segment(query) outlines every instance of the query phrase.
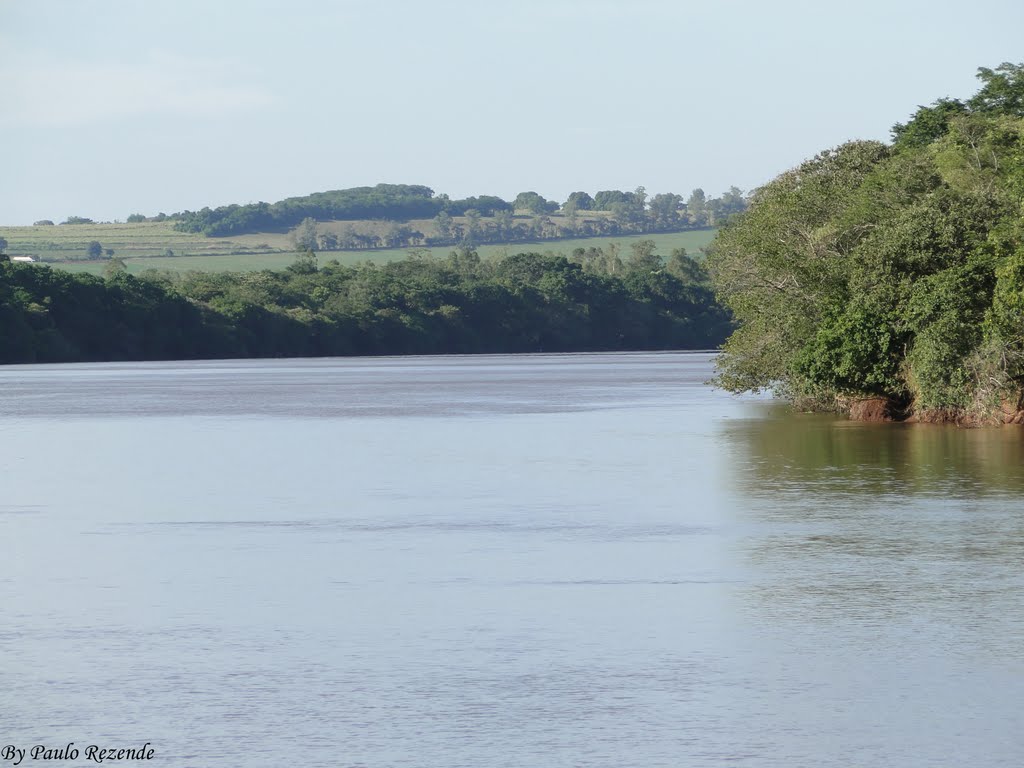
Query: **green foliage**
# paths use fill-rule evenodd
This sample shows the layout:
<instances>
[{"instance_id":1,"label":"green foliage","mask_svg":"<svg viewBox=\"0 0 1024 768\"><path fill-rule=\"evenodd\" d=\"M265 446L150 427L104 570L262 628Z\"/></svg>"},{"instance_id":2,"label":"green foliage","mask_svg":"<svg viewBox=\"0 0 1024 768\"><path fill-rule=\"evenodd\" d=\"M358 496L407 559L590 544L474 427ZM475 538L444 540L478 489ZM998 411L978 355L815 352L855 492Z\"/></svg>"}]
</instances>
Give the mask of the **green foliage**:
<instances>
[{"instance_id":1,"label":"green foliage","mask_svg":"<svg viewBox=\"0 0 1024 768\"><path fill-rule=\"evenodd\" d=\"M524 253L483 261L473 249L461 248L442 260L420 253L380 266L368 263L347 267L333 260L320 265L312 250L298 257L287 270L244 273L191 273L185 276L152 273L137 277L127 273L119 257L106 263L105 279L25 264L0 263L0 319L6 332L0 338L0 363L136 359L605 350L714 348L731 329L728 314L718 305L697 264L687 264L685 253L672 256L679 272L664 269L651 241L637 244L628 271L617 256L594 247L591 261L548 254Z\"/></svg>"},{"instance_id":2,"label":"green foliage","mask_svg":"<svg viewBox=\"0 0 1024 768\"><path fill-rule=\"evenodd\" d=\"M316 254L311 249L296 257L295 261L287 267L288 271L295 274L306 275L313 274L318 271L317 260Z\"/></svg>"},{"instance_id":3,"label":"green foliage","mask_svg":"<svg viewBox=\"0 0 1024 768\"><path fill-rule=\"evenodd\" d=\"M703 189L698 188L693 190L686 203L686 210L688 215L693 223L700 225L706 224L707 208L707 200L706 195Z\"/></svg>"},{"instance_id":4,"label":"green foliage","mask_svg":"<svg viewBox=\"0 0 1024 768\"><path fill-rule=\"evenodd\" d=\"M628 193L618 190L603 190L597 192L594 197L593 209L606 211L611 210L611 206L616 203L625 203L627 204L632 202L632 196Z\"/></svg>"},{"instance_id":5,"label":"green foliage","mask_svg":"<svg viewBox=\"0 0 1024 768\"><path fill-rule=\"evenodd\" d=\"M896 123L891 130L896 148L920 148L928 145L945 135L954 119L964 115L996 115L1016 117L1024 117L1024 66L1004 63L994 69L979 68L977 77L984 85L966 104L956 99L940 98L929 107L920 106L907 124Z\"/></svg>"},{"instance_id":6,"label":"green foliage","mask_svg":"<svg viewBox=\"0 0 1024 768\"><path fill-rule=\"evenodd\" d=\"M739 326L726 345L720 364L720 383L732 390L768 388L816 407L829 408L853 398L879 396L913 411L989 416L1001 400L1016 400L1024 387L1022 220L1024 197L1024 117L1021 112L1024 79L1021 68L1005 64L995 70L981 70L982 92L966 103L942 100L919 110L908 124L895 127L893 148L872 142L853 142L823 153L758 190L750 210L725 226L707 261L719 296L734 313Z\"/></svg>"},{"instance_id":7,"label":"green foliage","mask_svg":"<svg viewBox=\"0 0 1024 768\"><path fill-rule=\"evenodd\" d=\"M893 318L885 315L885 309L868 301L857 301L839 310L820 325L817 332L804 347L794 362L793 372L802 377L802 391L804 395L814 392L853 392L872 395L894 395L901 398L907 394L899 378L899 356L901 337L894 330Z\"/></svg>"},{"instance_id":8,"label":"green foliage","mask_svg":"<svg viewBox=\"0 0 1024 768\"><path fill-rule=\"evenodd\" d=\"M920 106L907 124L896 123L891 130L895 146L899 148L910 147L918 148L926 146L946 133L951 119L966 112L966 106L958 100L944 98L938 100L930 107Z\"/></svg>"},{"instance_id":9,"label":"green foliage","mask_svg":"<svg viewBox=\"0 0 1024 768\"><path fill-rule=\"evenodd\" d=\"M681 215L683 208L682 196L671 193L663 193L653 196L650 202L650 213L656 228L664 230L669 230L677 228L682 220Z\"/></svg>"},{"instance_id":10,"label":"green foliage","mask_svg":"<svg viewBox=\"0 0 1024 768\"><path fill-rule=\"evenodd\" d=\"M541 214L554 211L558 209L558 205L548 201L536 192L531 191L518 194L513 203L513 209L536 214Z\"/></svg>"},{"instance_id":11,"label":"green foliage","mask_svg":"<svg viewBox=\"0 0 1024 768\"><path fill-rule=\"evenodd\" d=\"M273 204L262 202L242 206L236 205L223 206L215 209L205 208L197 212L185 211L173 216L179 221L175 226L182 231L202 233L209 236L222 236L248 232L286 230L309 218L320 220L395 219L428 218L436 215L452 202L434 196L433 189L419 185L403 185L379 184L374 187L361 187L316 193L303 197L289 198Z\"/></svg>"},{"instance_id":12,"label":"green foliage","mask_svg":"<svg viewBox=\"0 0 1024 768\"><path fill-rule=\"evenodd\" d=\"M173 215L175 230L213 237L236 236L255 232L282 233L305 226L307 221L384 221L402 223L417 219L434 221L430 237L417 232L403 245L420 246L424 240L440 245L492 242L518 242L580 234L605 235L609 234L675 231L712 225L746 206L746 200L735 186L720 198L708 200L698 215L686 215L679 196L669 193L654 198L648 211L646 191L641 186L632 192L602 191L593 198L584 191L573 192L563 207L533 191L520 193L512 204L489 194L455 201L424 186L379 184L374 187L360 187L286 199L272 204L264 202L180 212ZM568 227L555 225L533 226L513 221L514 210L540 218L556 213L561 206L569 219ZM381 247L378 237L353 230L351 237L339 236L339 248ZM461 231L455 217L480 218L481 226L471 232ZM578 213L582 211L612 212L612 217L592 214L581 223ZM320 239L306 239L298 248L316 247ZM136 221L141 214L133 214L129 221ZM162 214L152 221L160 221Z\"/></svg>"},{"instance_id":13,"label":"green foliage","mask_svg":"<svg viewBox=\"0 0 1024 768\"><path fill-rule=\"evenodd\" d=\"M967 103L973 113L1004 115L1024 118L1024 66L1005 62L994 69L979 68L977 76L984 86Z\"/></svg>"},{"instance_id":14,"label":"green foliage","mask_svg":"<svg viewBox=\"0 0 1024 768\"><path fill-rule=\"evenodd\" d=\"M586 211L594 209L594 200L586 191L577 191L570 194L565 205L573 205L575 210Z\"/></svg>"},{"instance_id":15,"label":"green foliage","mask_svg":"<svg viewBox=\"0 0 1024 768\"><path fill-rule=\"evenodd\" d=\"M123 259L119 258L112 258L104 267L103 277L108 280L116 278L117 275L127 274L127 266Z\"/></svg>"},{"instance_id":16,"label":"green foliage","mask_svg":"<svg viewBox=\"0 0 1024 768\"><path fill-rule=\"evenodd\" d=\"M301 251L313 251L317 250L319 244L318 237L317 222L312 218L308 217L303 219L296 230L293 234L294 243L297 249Z\"/></svg>"}]
</instances>

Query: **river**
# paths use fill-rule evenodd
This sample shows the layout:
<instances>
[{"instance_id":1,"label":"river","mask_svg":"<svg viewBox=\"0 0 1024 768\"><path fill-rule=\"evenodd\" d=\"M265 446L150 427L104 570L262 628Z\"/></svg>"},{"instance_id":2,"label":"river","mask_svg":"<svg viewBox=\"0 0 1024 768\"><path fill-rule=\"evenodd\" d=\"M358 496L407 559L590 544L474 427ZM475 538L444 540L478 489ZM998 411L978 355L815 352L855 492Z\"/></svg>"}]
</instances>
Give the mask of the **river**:
<instances>
[{"instance_id":1,"label":"river","mask_svg":"<svg viewBox=\"0 0 1024 768\"><path fill-rule=\"evenodd\" d=\"M712 355L663 353L12 366L0 372L0 745L153 747L153 766L675 767L680 766L1014 766L1024 763L1024 436L1020 428L966 430L928 425L855 424L830 416L793 413L764 397L736 398L711 387Z\"/></svg>"}]
</instances>

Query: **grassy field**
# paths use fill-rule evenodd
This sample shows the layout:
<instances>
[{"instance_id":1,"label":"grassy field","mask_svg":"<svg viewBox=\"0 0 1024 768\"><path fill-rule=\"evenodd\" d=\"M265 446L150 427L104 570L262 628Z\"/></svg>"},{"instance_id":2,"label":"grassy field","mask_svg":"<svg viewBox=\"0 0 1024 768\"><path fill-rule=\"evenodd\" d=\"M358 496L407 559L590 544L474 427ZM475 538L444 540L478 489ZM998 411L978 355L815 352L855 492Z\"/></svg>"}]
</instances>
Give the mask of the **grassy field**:
<instances>
[{"instance_id":1,"label":"grassy field","mask_svg":"<svg viewBox=\"0 0 1024 768\"><path fill-rule=\"evenodd\" d=\"M11 256L30 255L43 261L86 259L88 246L91 241L98 241L104 249L112 249L117 257L134 259L165 255L168 249L176 254L187 254L200 256L228 254L241 251L255 252L269 250L271 246L253 242L242 244L229 239L207 238L201 235L175 231L172 222L146 222L129 224L89 224L15 227L0 227L0 236L8 241L7 251Z\"/></svg>"},{"instance_id":2,"label":"grassy field","mask_svg":"<svg viewBox=\"0 0 1024 768\"><path fill-rule=\"evenodd\" d=\"M9 255L30 255L48 262L54 267L76 272L102 273L106 262L85 260L88 243L95 240L126 262L129 272L138 273L151 269L180 272L195 271L249 271L285 268L296 257L287 234L265 233L225 238L213 238L175 231L171 222L112 224L0 227L0 237L7 238ZM675 248L683 247L694 256L713 239L715 232L709 229L674 233L539 241L535 242L479 246L478 251L482 257L531 251L568 255L576 248L598 247L607 248L616 243L624 256L628 255L630 243L646 239L655 240L658 253L666 256ZM318 255L321 262L336 260L345 264L369 261L379 263L406 258L411 248L323 252ZM447 256L452 247L421 249L437 257ZM166 255L169 248L174 256Z\"/></svg>"}]
</instances>

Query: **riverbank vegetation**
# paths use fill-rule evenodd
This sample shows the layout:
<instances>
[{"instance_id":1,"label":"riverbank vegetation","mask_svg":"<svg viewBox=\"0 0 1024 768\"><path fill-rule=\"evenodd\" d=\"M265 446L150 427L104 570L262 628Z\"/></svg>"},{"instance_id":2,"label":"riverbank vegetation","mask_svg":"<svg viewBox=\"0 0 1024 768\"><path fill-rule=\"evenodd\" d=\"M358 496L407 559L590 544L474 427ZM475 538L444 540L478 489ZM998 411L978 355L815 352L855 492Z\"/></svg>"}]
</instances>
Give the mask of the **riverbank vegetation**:
<instances>
[{"instance_id":1,"label":"riverbank vegetation","mask_svg":"<svg viewBox=\"0 0 1024 768\"><path fill-rule=\"evenodd\" d=\"M400 354L681 349L715 348L730 331L728 314L716 303L702 266L679 248L664 260L651 241L640 241L627 253L596 247L575 249L571 257L526 253L484 260L472 249L455 250L444 260L418 254L379 266L371 263L345 265L333 260L321 265L313 251L302 255L284 271L129 275L117 255L110 259L105 277L71 273L0 258L0 363Z\"/></svg>"},{"instance_id":2,"label":"riverbank vegetation","mask_svg":"<svg viewBox=\"0 0 1024 768\"><path fill-rule=\"evenodd\" d=\"M738 323L719 361L719 382L733 392L771 388L806 408L846 410L865 417L979 423L1022 419L1024 380L1024 66L1007 64L979 70L980 90L969 100L941 99L917 111L907 123L894 125L891 144L860 140L827 150L756 191L749 211L723 227L707 261L719 297L731 309Z\"/></svg>"}]
</instances>

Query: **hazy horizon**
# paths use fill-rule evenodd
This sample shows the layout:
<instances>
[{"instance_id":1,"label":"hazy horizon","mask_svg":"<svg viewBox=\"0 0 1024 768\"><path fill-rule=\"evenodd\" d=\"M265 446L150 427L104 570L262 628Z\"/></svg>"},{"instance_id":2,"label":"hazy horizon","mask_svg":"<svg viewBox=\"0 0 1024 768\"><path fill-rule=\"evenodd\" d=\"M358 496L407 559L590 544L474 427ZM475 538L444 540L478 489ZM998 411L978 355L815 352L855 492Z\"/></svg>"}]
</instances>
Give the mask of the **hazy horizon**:
<instances>
[{"instance_id":1,"label":"hazy horizon","mask_svg":"<svg viewBox=\"0 0 1024 768\"><path fill-rule=\"evenodd\" d=\"M716 196L732 185L749 191L825 148L856 138L888 140L891 125L941 96L967 97L977 89L976 68L1024 60L1019 39L1024 10L1017 2L982 0L967 15L953 2L865 2L851 9L806 2L707 4L647 1L524 0L509 8L461 2L282 2L138 4L120 0L39 1L29 4L0 0L0 144L5 150L6 181L0 193L0 225L16 225L77 215L100 220L282 198L330 189L386 183L422 184L455 197L493 193L509 200L527 189L561 202L574 190L631 189L687 194L697 186Z\"/></svg>"}]
</instances>

